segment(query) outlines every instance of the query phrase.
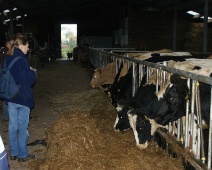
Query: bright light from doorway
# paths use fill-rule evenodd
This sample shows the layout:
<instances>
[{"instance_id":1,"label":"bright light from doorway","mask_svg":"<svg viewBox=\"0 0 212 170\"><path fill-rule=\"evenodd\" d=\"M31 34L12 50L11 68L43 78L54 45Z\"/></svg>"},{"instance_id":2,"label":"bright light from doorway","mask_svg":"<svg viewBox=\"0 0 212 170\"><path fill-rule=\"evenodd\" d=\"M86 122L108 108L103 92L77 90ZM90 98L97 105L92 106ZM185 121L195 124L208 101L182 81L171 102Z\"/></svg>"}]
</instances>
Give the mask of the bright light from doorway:
<instances>
[{"instance_id":1,"label":"bright light from doorway","mask_svg":"<svg viewBox=\"0 0 212 170\"><path fill-rule=\"evenodd\" d=\"M63 58L67 58L67 53L71 53L73 52L73 48L77 46L77 24L61 24L61 42L62 56Z\"/></svg>"}]
</instances>

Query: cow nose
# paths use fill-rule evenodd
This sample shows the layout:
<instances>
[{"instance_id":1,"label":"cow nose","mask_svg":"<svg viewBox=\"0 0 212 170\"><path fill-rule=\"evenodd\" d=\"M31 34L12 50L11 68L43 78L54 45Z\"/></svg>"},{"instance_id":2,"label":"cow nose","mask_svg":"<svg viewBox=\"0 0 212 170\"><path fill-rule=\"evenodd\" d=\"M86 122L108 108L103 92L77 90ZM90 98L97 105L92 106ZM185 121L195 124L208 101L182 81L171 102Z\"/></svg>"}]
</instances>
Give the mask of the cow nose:
<instances>
[{"instance_id":1,"label":"cow nose","mask_svg":"<svg viewBox=\"0 0 212 170\"><path fill-rule=\"evenodd\" d=\"M137 144L137 147L140 149L146 149L148 145L148 142L143 143L145 144Z\"/></svg>"},{"instance_id":2,"label":"cow nose","mask_svg":"<svg viewBox=\"0 0 212 170\"><path fill-rule=\"evenodd\" d=\"M114 131L117 132L121 131L115 127L114 126Z\"/></svg>"}]
</instances>

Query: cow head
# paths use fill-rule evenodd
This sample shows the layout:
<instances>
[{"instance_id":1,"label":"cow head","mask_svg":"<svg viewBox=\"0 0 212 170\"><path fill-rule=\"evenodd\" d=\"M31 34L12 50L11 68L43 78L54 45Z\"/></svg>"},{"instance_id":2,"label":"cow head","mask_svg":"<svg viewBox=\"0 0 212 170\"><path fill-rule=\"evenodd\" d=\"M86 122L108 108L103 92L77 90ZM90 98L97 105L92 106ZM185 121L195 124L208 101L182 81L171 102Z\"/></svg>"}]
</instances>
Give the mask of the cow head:
<instances>
[{"instance_id":1,"label":"cow head","mask_svg":"<svg viewBox=\"0 0 212 170\"><path fill-rule=\"evenodd\" d=\"M144 115L142 114L134 114L136 113L132 110L131 109L128 113L128 115L131 128L132 127L134 134L136 142L136 144L140 149L144 149L147 148L148 144L148 143L152 137L151 126L149 119Z\"/></svg>"},{"instance_id":2,"label":"cow head","mask_svg":"<svg viewBox=\"0 0 212 170\"><path fill-rule=\"evenodd\" d=\"M166 125L170 122L174 121L180 118L185 115L186 109L186 102L188 98L188 95L189 91L186 82L187 82L186 79L182 79L180 76L176 75L172 75L170 81L170 82L165 91L165 92L162 97L160 97L158 102L157 103L158 107L157 108L157 112L155 112L152 116L151 114L147 116L154 118L155 122L161 125Z\"/></svg>"},{"instance_id":3,"label":"cow head","mask_svg":"<svg viewBox=\"0 0 212 170\"><path fill-rule=\"evenodd\" d=\"M121 100L118 105L116 109L117 111L117 117L115 121L114 128L115 131L124 131L130 128L131 128L129 121L129 119L127 113L130 109L131 107L126 104L126 101L122 100Z\"/></svg>"},{"instance_id":4,"label":"cow head","mask_svg":"<svg viewBox=\"0 0 212 170\"><path fill-rule=\"evenodd\" d=\"M102 70L100 68L96 68L98 69L94 70L95 72L94 73L91 81L90 84L92 87L92 88L99 87L101 80L101 74Z\"/></svg>"},{"instance_id":5,"label":"cow head","mask_svg":"<svg viewBox=\"0 0 212 170\"><path fill-rule=\"evenodd\" d=\"M155 85L151 85L140 86L134 97L129 100L123 100L123 99L118 101L116 109L118 113L116 121L114 127L116 130L119 129L124 130L130 128L129 120L128 119L127 112L132 109L138 108L144 105L145 107L146 105L146 104L152 101L157 100L157 96L155 94Z\"/></svg>"}]
</instances>

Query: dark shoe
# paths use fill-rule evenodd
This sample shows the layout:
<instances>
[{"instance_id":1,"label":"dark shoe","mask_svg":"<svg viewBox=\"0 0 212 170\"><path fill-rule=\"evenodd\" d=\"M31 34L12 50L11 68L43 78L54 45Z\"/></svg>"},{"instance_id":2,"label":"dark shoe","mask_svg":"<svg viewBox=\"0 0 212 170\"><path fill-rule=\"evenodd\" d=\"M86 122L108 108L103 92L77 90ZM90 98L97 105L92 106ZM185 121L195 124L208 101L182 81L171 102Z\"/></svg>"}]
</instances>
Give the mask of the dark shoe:
<instances>
[{"instance_id":1,"label":"dark shoe","mask_svg":"<svg viewBox=\"0 0 212 170\"><path fill-rule=\"evenodd\" d=\"M18 158L18 162L25 162L35 158L35 155L33 154L29 154L27 157L23 158Z\"/></svg>"},{"instance_id":2,"label":"dark shoe","mask_svg":"<svg viewBox=\"0 0 212 170\"><path fill-rule=\"evenodd\" d=\"M18 157L19 156L10 156L10 160L16 160Z\"/></svg>"}]
</instances>

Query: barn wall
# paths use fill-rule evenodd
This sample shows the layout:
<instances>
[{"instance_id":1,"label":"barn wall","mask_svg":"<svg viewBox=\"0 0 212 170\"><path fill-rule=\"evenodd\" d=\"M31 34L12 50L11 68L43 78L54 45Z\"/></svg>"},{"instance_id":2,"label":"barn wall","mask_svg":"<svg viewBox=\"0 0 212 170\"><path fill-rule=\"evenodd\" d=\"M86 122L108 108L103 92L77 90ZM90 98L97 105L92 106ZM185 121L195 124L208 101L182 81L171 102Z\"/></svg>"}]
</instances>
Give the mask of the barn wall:
<instances>
[{"instance_id":1,"label":"barn wall","mask_svg":"<svg viewBox=\"0 0 212 170\"><path fill-rule=\"evenodd\" d=\"M187 31L185 33L184 49L187 51L192 51L196 52L203 51L203 32L204 24L202 23L190 23L188 26ZM209 23L208 32L208 37L207 35L208 42L207 51L212 51L212 29Z\"/></svg>"},{"instance_id":2,"label":"barn wall","mask_svg":"<svg viewBox=\"0 0 212 170\"><path fill-rule=\"evenodd\" d=\"M6 35L6 34L4 33L9 31L6 26L1 24L0 27L0 31L1 29L0 34L0 48L4 46L5 45Z\"/></svg>"},{"instance_id":3,"label":"barn wall","mask_svg":"<svg viewBox=\"0 0 212 170\"><path fill-rule=\"evenodd\" d=\"M105 16L101 17L97 15L93 16L92 18L86 17L86 15L83 17L79 18L78 23L77 21L78 27L78 35L81 36L112 36L112 32L115 28L117 24L115 21L110 18L110 14L109 16Z\"/></svg>"},{"instance_id":4,"label":"barn wall","mask_svg":"<svg viewBox=\"0 0 212 170\"><path fill-rule=\"evenodd\" d=\"M173 13L169 12L162 12L153 11L149 12L131 12L129 17L128 32L128 38L129 36L128 45L129 47L133 47L144 50L157 50L165 48L173 49ZM199 20L197 21L186 15L178 14L177 18L176 39L176 51L180 51L203 52L203 47L202 43L203 41L203 23L196 23L199 22L203 22L203 20ZM209 22L208 31L208 44L207 51L212 51L212 29Z\"/></svg>"},{"instance_id":5,"label":"barn wall","mask_svg":"<svg viewBox=\"0 0 212 170\"><path fill-rule=\"evenodd\" d=\"M82 36L78 37L78 45L90 44L88 45L95 48L112 48L112 36L91 36L83 37L85 36Z\"/></svg>"},{"instance_id":6,"label":"barn wall","mask_svg":"<svg viewBox=\"0 0 212 170\"><path fill-rule=\"evenodd\" d=\"M157 50L165 48L173 49L173 13L152 11L150 12L131 12L129 18L128 36L129 38L129 47L142 48L142 50ZM186 32L187 26L190 21L190 20L181 17L177 17L176 39L176 46L177 50L183 50L184 40L184 33Z\"/></svg>"}]
</instances>

